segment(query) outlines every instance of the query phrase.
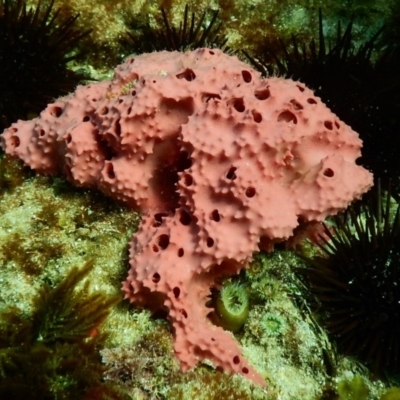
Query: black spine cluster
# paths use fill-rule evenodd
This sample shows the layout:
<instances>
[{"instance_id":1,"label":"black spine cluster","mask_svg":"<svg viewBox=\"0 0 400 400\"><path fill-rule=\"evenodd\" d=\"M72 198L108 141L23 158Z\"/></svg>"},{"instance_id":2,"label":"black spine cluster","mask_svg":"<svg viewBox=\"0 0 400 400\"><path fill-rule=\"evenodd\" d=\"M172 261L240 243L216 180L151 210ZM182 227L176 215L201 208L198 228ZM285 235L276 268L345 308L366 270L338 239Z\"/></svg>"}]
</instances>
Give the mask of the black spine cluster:
<instances>
[{"instance_id":1,"label":"black spine cluster","mask_svg":"<svg viewBox=\"0 0 400 400\"><path fill-rule=\"evenodd\" d=\"M29 8L24 0L0 0L0 131L20 118L25 119L40 112L45 106L56 98L71 92L84 77L81 73L74 72L68 68L67 63L79 57L79 53L75 50L81 38L87 35L90 31L78 31L74 25L78 15L63 20L59 17L60 9L53 11L54 0L46 7L37 6Z\"/></svg>"},{"instance_id":2,"label":"black spine cluster","mask_svg":"<svg viewBox=\"0 0 400 400\"><path fill-rule=\"evenodd\" d=\"M311 258L303 258L310 267L300 270L312 295L314 309L322 313L325 327L337 342L339 350L348 355L353 355L370 366L376 374L400 372L400 205L390 191L382 192L379 183L372 191L366 195L362 203L355 204L343 214L334 217L334 226L324 229L327 236L324 244L320 246L322 254Z\"/></svg>"},{"instance_id":3,"label":"black spine cluster","mask_svg":"<svg viewBox=\"0 0 400 400\"><path fill-rule=\"evenodd\" d=\"M301 81L309 87L345 122L360 134L363 144L361 164L374 172L376 177L392 179L400 175L400 158L397 150L400 145L400 76L398 72L400 65L400 46L383 33L390 28L385 25L363 43L359 43L354 39L352 19L344 30L338 21L336 38L330 41L325 37L321 9L319 15L319 32L317 41L313 39L308 43L301 43L293 36L289 43L279 39L280 46L276 49L268 45L255 56L243 52L256 69L265 75L274 74Z\"/></svg>"},{"instance_id":4,"label":"black spine cluster","mask_svg":"<svg viewBox=\"0 0 400 400\"><path fill-rule=\"evenodd\" d=\"M167 15L165 9L161 8L162 22L157 28L152 28L148 22L139 28L136 21L132 20L130 24L137 30L136 34L132 31L128 32L134 52L139 54L142 53L165 50L170 51L181 51L192 50L204 47L219 48L227 52L231 50L226 44L228 39L221 34L222 22L217 24L219 10L204 11L198 19L193 11L189 17L189 6L186 4L183 17L178 27L173 26ZM210 14L210 21L206 23L205 18Z\"/></svg>"}]
</instances>

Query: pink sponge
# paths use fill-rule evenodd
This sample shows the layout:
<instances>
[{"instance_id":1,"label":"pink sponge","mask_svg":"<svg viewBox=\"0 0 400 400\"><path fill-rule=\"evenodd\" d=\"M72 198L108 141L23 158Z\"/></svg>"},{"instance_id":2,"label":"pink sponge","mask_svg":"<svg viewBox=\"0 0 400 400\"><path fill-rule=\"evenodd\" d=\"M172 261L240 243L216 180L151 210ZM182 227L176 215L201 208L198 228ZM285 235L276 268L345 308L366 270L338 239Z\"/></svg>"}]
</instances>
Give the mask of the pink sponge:
<instances>
[{"instance_id":1,"label":"pink sponge","mask_svg":"<svg viewBox=\"0 0 400 400\"><path fill-rule=\"evenodd\" d=\"M126 297L133 302L156 310L162 308L168 311L175 335L175 351L185 371L206 357L225 370L240 373L261 384L263 380L244 358L232 335L213 325L207 319L210 309L205 306L212 287L218 287L216 281L237 273L248 265L253 253L261 249L272 250L275 243L288 239L298 225L323 220L343 209L372 185L372 175L354 162L360 155L361 142L357 134L340 120L304 84L279 78L262 79L257 72L241 61L218 50L201 49L185 53L161 52L132 57L116 68L114 80L80 87L74 93L51 104L34 120L16 122L1 135L1 144L7 153L18 157L38 172L49 174L63 172L71 182L81 186L94 187L144 213L143 220L131 243L129 276L122 286Z\"/></svg>"}]
</instances>

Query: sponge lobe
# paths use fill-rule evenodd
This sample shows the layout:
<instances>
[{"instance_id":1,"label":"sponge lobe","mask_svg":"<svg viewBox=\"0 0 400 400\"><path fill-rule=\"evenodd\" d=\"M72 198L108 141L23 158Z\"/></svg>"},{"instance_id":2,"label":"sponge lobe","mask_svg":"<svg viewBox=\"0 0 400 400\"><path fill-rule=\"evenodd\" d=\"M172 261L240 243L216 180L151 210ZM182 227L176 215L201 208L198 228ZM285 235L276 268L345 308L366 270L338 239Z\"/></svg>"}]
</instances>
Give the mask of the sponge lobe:
<instances>
[{"instance_id":1,"label":"sponge lobe","mask_svg":"<svg viewBox=\"0 0 400 400\"><path fill-rule=\"evenodd\" d=\"M130 272L123 286L124 295L134 303L154 309L165 309L174 328L175 350L184 371L206 358L227 371L240 373L259 384L264 380L245 360L238 345L231 335L208 321L209 309L206 304L211 289L225 278L236 274L248 265L253 253L261 249L272 250L275 243L288 239L301 222L321 221L343 209L372 185L372 174L354 163L360 155L361 142L357 134L334 115L313 93L301 83L274 77L265 79L243 62L216 49L200 49L186 53L161 52L132 57L116 68L113 80L79 87L74 93L51 104L34 120L16 122L1 135L1 144L7 153L18 157L38 172L47 174L64 173L70 181L79 186L94 187L144 213L138 232L133 237L130 248Z\"/></svg>"}]
</instances>

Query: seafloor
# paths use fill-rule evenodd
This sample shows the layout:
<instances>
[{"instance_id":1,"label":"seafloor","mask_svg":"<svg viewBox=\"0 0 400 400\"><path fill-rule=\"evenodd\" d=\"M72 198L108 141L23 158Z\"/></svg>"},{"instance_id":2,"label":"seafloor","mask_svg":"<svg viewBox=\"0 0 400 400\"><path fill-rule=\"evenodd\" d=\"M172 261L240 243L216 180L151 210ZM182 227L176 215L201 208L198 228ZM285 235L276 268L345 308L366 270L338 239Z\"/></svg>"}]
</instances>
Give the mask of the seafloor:
<instances>
[{"instance_id":1,"label":"seafloor","mask_svg":"<svg viewBox=\"0 0 400 400\"><path fill-rule=\"evenodd\" d=\"M112 307L103 324L90 337L101 336L95 351L98 357L88 365L87 375L100 367L101 388L92 396L72 397L64 396L78 381L67 365L55 366L46 382L55 399L67 398L180 399L268 399L273 400L378 399L394 383L375 378L365 366L354 358L339 353L305 299L305 290L294 270L303 263L289 250L277 250L270 254L257 255L244 278L251 302L249 317L242 330L235 334L246 356L268 383L266 388L256 387L241 376L230 376L215 370L211 364L204 363L183 375L172 352L172 335L164 315L151 315L147 310L140 310L122 300L120 287L128 269L128 244L140 221L140 215L93 191L74 188L61 177L45 177L36 175L0 152L0 311L16 324L1 328L0 371L0 385L10 377L6 374L23 360L22 353L32 351L29 345L18 348L18 341L10 330L18 330L21 323L9 318L10 311L30 321L37 305L37 295L46 287L54 288L75 267L82 267L90 260L94 264L86 280L89 284L80 283L77 288L109 296L120 296L120 302ZM361 40L379 27L389 14L393 2L351 1L265 1L212 0L187 2L194 9L219 8L229 45L250 51L260 48L266 35L287 37L295 33L300 40L311 37L318 25L318 8L322 6L326 30L334 32L337 19L342 18L345 24L354 13L357 17L354 30ZM54 5L70 16L80 12L79 25L94 29L91 36L95 46L84 61L72 67L91 71L92 77L109 76L112 66L128 55L120 42L125 34L127 22L137 16L153 24L159 17L159 6L169 10L173 23L180 20L186 1L102 0L56 0ZM29 359L33 383L42 358L40 352ZM53 343L49 341L41 351L52 352ZM8 337L14 337L8 349L5 344ZM109 394L106 388L107 384L113 389Z\"/></svg>"}]
</instances>

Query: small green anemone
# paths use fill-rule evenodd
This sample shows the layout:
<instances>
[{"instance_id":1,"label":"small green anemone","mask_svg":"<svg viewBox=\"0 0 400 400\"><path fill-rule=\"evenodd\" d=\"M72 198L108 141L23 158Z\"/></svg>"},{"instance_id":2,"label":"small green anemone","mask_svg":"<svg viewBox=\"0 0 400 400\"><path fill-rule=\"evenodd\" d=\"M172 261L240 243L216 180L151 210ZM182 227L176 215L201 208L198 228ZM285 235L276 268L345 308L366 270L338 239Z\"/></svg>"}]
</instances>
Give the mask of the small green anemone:
<instances>
[{"instance_id":1,"label":"small green anemone","mask_svg":"<svg viewBox=\"0 0 400 400\"><path fill-rule=\"evenodd\" d=\"M274 313L268 312L262 317L261 321L261 325L264 331L267 336L276 336L281 334L284 330L286 326L285 322L282 316Z\"/></svg>"},{"instance_id":2,"label":"small green anemone","mask_svg":"<svg viewBox=\"0 0 400 400\"><path fill-rule=\"evenodd\" d=\"M236 281L227 281L223 286L217 297L215 304L216 318L216 323L225 329L229 330L232 332L238 332L247 320L249 312L249 300L246 288L246 286Z\"/></svg>"}]
</instances>

